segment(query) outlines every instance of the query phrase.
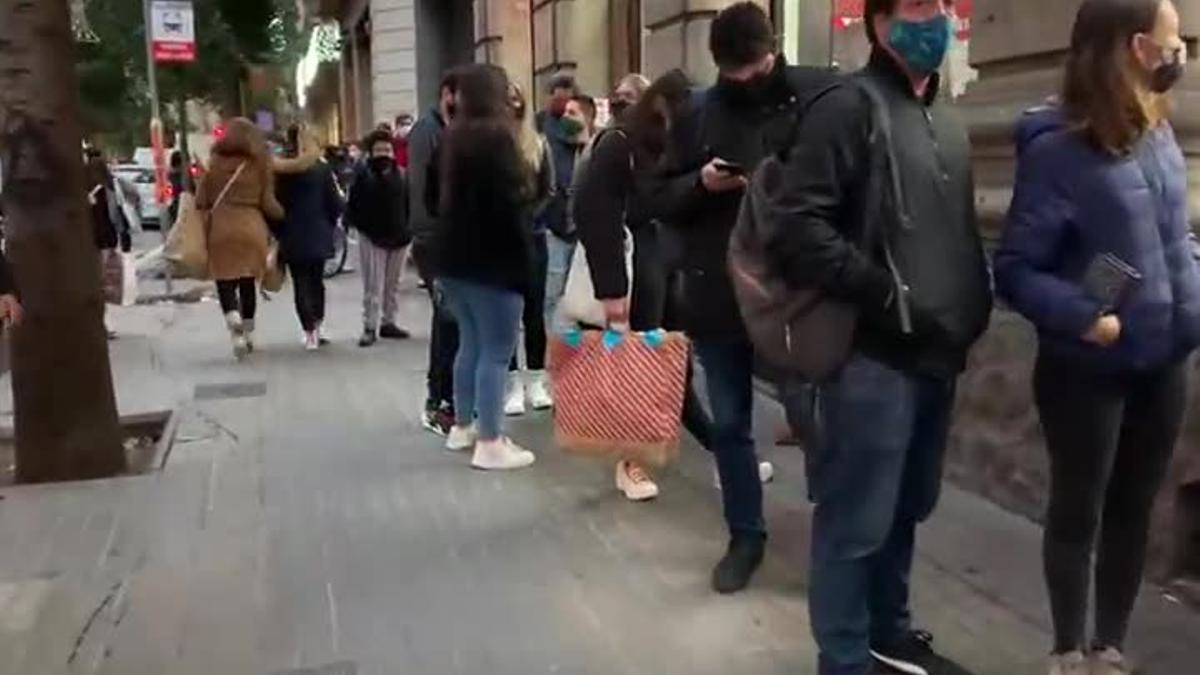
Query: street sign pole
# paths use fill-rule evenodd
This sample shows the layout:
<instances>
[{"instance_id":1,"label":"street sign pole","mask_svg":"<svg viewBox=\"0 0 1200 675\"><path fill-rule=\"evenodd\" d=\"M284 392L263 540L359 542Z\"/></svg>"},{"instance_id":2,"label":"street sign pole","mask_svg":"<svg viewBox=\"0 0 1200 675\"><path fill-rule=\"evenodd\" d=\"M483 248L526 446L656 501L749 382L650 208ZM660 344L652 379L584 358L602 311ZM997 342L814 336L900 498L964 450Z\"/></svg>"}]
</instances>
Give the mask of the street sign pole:
<instances>
[{"instance_id":1,"label":"street sign pole","mask_svg":"<svg viewBox=\"0 0 1200 675\"><path fill-rule=\"evenodd\" d=\"M153 0L143 0L147 70L147 77L151 108L150 133L155 168L156 184L155 198L159 205L159 227L164 246L164 252L170 224L166 222L166 210L163 198L166 169L163 155L161 110L156 73L156 61L153 48L154 32L151 4ZM168 296L173 293L172 272L169 263L163 265L165 277L165 289Z\"/></svg>"}]
</instances>

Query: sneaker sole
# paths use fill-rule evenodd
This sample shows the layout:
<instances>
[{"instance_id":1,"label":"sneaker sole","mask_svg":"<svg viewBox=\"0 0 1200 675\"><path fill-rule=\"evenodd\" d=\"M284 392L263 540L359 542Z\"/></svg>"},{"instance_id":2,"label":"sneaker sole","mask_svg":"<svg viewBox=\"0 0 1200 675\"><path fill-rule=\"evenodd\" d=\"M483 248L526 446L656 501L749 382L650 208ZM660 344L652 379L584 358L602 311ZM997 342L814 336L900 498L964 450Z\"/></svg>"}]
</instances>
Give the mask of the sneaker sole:
<instances>
[{"instance_id":1,"label":"sneaker sole","mask_svg":"<svg viewBox=\"0 0 1200 675\"><path fill-rule=\"evenodd\" d=\"M929 672L922 666L890 657L870 649L870 654L875 660L899 673L903 673L907 675L929 675Z\"/></svg>"},{"instance_id":2,"label":"sneaker sole","mask_svg":"<svg viewBox=\"0 0 1200 675\"><path fill-rule=\"evenodd\" d=\"M422 420L422 428L427 431L441 437L447 437L449 433L436 425L426 420Z\"/></svg>"}]
</instances>

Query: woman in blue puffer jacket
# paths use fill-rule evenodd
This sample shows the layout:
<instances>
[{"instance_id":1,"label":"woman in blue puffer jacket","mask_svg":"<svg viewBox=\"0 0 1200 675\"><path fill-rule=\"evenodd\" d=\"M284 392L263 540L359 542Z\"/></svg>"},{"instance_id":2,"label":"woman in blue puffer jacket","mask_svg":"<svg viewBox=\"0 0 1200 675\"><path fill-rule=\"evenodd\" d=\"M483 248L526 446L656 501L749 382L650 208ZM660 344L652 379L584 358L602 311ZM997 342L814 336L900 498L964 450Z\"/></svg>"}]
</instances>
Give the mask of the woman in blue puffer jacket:
<instances>
[{"instance_id":1,"label":"woman in blue puffer jacket","mask_svg":"<svg viewBox=\"0 0 1200 675\"><path fill-rule=\"evenodd\" d=\"M1200 273L1193 255L1188 219L1185 162L1168 120L1168 91L1181 76L1187 50L1179 35L1179 17L1171 0L1085 0L1076 17L1061 103L1029 111L1018 124L1019 157L1015 192L995 266L1000 296L1035 325L1040 337L1033 387L1050 457L1051 483L1044 544L1044 564L1056 634L1050 673L1131 673L1122 652L1128 621L1142 578L1150 513L1180 431L1187 393L1187 358L1200 342ZM1097 548L1095 631L1090 643L1085 636L1092 551Z\"/></svg>"}]
</instances>

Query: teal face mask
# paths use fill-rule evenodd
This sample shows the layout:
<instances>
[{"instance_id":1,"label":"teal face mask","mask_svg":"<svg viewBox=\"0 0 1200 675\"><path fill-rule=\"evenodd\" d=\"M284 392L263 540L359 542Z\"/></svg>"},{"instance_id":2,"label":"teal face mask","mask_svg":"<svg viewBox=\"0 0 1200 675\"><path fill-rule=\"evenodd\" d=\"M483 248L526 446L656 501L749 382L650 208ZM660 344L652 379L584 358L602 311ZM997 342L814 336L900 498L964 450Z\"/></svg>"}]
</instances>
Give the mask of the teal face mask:
<instances>
[{"instance_id":1,"label":"teal face mask","mask_svg":"<svg viewBox=\"0 0 1200 675\"><path fill-rule=\"evenodd\" d=\"M943 14L925 21L905 21L897 19L892 22L888 36L888 43L911 70L920 75L928 75L938 70L942 64L950 45L951 27L949 17Z\"/></svg>"}]
</instances>

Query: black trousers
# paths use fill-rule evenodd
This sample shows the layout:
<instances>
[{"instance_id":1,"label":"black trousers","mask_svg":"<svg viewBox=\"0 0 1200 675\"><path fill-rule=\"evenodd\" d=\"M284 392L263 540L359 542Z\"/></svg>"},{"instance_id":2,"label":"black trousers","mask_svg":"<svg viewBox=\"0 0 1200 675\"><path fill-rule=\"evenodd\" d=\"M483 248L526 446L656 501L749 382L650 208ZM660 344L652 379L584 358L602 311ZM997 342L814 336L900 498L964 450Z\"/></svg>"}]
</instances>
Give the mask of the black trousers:
<instances>
[{"instance_id":1,"label":"black trousers","mask_svg":"<svg viewBox=\"0 0 1200 675\"><path fill-rule=\"evenodd\" d=\"M252 276L238 279L217 281L218 297L222 313L239 312L244 320L251 320L255 318L257 302L257 294L256 281Z\"/></svg>"},{"instance_id":2,"label":"black trousers","mask_svg":"<svg viewBox=\"0 0 1200 675\"><path fill-rule=\"evenodd\" d=\"M545 235L534 235L533 275L530 287L525 296L522 320L527 369L533 371L541 371L545 369L547 346L547 335L545 321L545 307L548 255L546 239ZM515 351L509 367L510 372L519 370L518 355Z\"/></svg>"},{"instance_id":3,"label":"black trousers","mask_svg":"<svg viewBox=\"0 0 1200 675\"><path fill-rule=\"evenodd\" d=\"M289 262L288 267L292 275L295 305L298 317L304 331L309 332L317 329L324 320L326 305L326 291L324 283L324 261L320 260Z\"/></svg>"},{"instance_id":4,"label":"black trousers","mask_svg":"<svg viewBox=\"0 0 1200 675\"><path fill-rule=\"evenodd\" d=\"M1176 363L1151 372L1104 374L1082 368L1071 362L1044 353L1039 355L1034 376L1034 391L1051 463L1051 488L1044 537L1044 565L1054 624L1056 654L1085 648L1089 586L1093 576L1092 555L1095 549L1095 631L1091 646L1122 648L1131 614L1142 580L1151 510L1181 429L1187 395L1187 363Z\"/></svg>"},{"instance_id":5,"label":"black trousers","mask_svg":"<svg viewBox=\"0 0 1200 675\"><path fill-rule=\"evenodd\" d=\"M432 312L427 383L427 397L426 408L433 409L440 406L453 406L454 397L453 382L454 364L458 349L459 339L458 326L448 308L440 290L432 278L425 278L426 286L432 302Z\"/></svg>"}]
</instances>

